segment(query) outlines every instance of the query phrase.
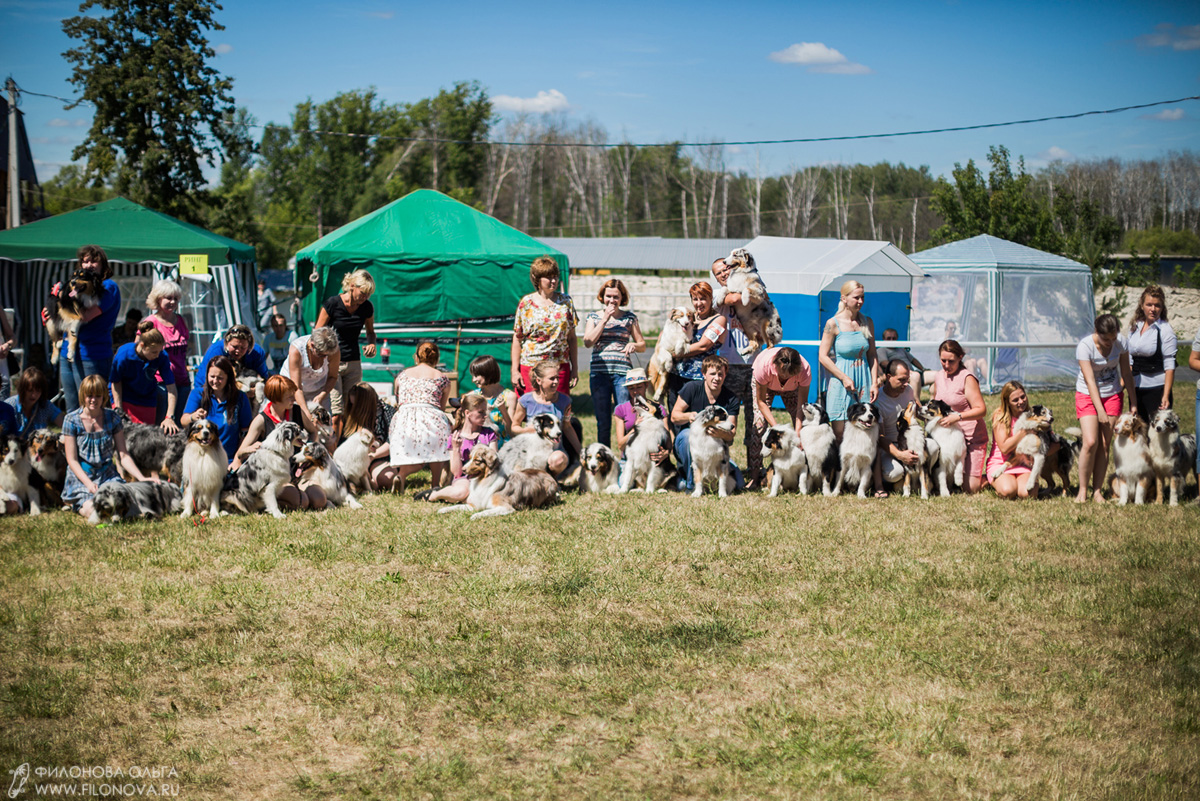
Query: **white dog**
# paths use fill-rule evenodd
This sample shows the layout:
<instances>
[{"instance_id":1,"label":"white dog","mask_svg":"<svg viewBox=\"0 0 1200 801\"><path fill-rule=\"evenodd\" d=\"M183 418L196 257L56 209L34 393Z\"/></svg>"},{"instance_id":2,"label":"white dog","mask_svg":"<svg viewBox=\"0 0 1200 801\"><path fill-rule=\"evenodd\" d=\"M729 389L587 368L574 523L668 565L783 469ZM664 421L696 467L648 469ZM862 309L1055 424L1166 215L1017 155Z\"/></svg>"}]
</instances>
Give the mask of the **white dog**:
<instances>
[{"instance_id":1,"label":"white dog","mask_svg":"<svg viewBox=\"0 0 1200 801\"><path fill-rule=\"evenodd\" d=\"M850 406L840 446L841 470L832 494L837 495L842 491L843 483L849 481L852 487L857 482L857 495L861 498L867 498L866 490L873 477L873 466L878 449L879 427L879 417L876 407L872 404L857 403Z\"/></svg>"},{"instance_id":2,"label":"white dog","mask_svg":"<svg viewBox=\"0 0 1200 801\"><path fill-rule=\"evenodd\" d=\"M946 497L950 495L949 483L952 477L954 484L964 487L966 448L965 436L958 425L942 426L938 424L941 418L953 413L949 405L939 400L930 400L922 407L929 420L926 426L926 436L938 446L938 459L931 465L939 483L941 496Z\"/></svg>"},{"instance_id":3,"label":"white dog","mask_svg":"<svg viewBox=\"0 0 1200 801\"><path fill-rule=\"evenodd\" d=\"M712 405L699 412L690 425L689 446L691 455L694 486L692 497L701 497L705 480L716 480L720 498L729 496L732 482L729 443L709 432L718 430L733 431L732 419L721 406Z\"/></svg>"},{"instance_id":4,"label":"white dog","mask_svg":"<svg viewBox=\"0 0 1200 801\"><path fill-rule=\"evenodd\" d=\"M513 473L522 469L546 470L550 456L560 444L562 435L562 427L560 422L553 414L541 413L533 416L530 422L536 431L519 434L504 444L498 453L506 472Z\"/></svg>"},{"instance_id":5,"label":"white dog","mask_svg":"<svg viewBox=\"0 0 1200 801\"><path fill-rule=\"evenodd\" d=\"M1147 424L1136 414L1127 412L1119 416L1114 426L1113 453L1113 488L1119 495L1118 505L1126 505L1129 501L1130 487L1133 486L1134 503L1140 505L1145 503L1147 492L1155 478L1148 439Z\"/></svg>"},{"instance_id":6,"label":"white dog","mask_svg":"<svg viewBox=\"0 0 1200 801\"><path fill-rule=\"evenodd\" d=\"M691 341L695 328L695 317L693 312L683 307L674 307L664 324L647 369L648 376L652 386L650 395L656 402L662 402L667 386L667 376L672 370L676 360L683 355Z\"/></svg>"},{"instance_id":7,"label":"white dog","mask_svg":"<svg viewBox=\"0 0 1200 801\"><path fill-rule=\"evenodd\" d=\"M336 448L333 458L353 490L360 494L368 492L370 487L369 474L371 447L374 441L374 432L364 428L357 431L347 437L343 443Z\"/></svg>"},{"instance_id":8,"label":"white dog","mask_svg":"<svg viewBox=\"0 0 1200 801\"><path fill-rule=\"evenodd\" d=\"M768 471L769 497L776 497L781 490L800 489L801 476L807 471L807 460L799 438L793 426L789 424L779 424L768 429L763 438L761 454L764 459L771 457L771 465Z\"/></svg>"}]
</instances>

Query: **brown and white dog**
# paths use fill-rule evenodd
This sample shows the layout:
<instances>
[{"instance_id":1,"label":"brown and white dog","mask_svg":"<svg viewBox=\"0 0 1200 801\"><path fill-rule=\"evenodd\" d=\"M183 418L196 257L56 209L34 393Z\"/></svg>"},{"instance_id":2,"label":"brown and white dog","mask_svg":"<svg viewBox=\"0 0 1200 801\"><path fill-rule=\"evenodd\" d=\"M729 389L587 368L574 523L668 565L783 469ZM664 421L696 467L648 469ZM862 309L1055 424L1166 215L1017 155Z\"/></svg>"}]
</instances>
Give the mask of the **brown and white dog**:
<instances>
[{"instance_id":1,"label":"brown and white dog","mask_svg":"<svg viewBox=\"0 0 1200 801\"><path fill-rule=\"evenodd\" d=\"M183 493L181 518L187 518L195 514L206 514L210 520L220 516L220 498L224 480L228 469L228 457L219 437L219 429L214 423L204 418L192 420L185 432L186 444L184 448L180 470Z\"/></svg>"},{"instance_id":2,"label":"brown and white dog","mask_svg":"<svg viewBox=\"0 0 1200 801\"><path fill-rule=\"evenodd\" d=\"M1114 474L1112 480L1113 491L1119 495L1119 505L1126 505L1129 501L1131 484L1135 487L1133 493L1135 505L1145 503L1147 493L1153 491L1154 470L1151 461L1147 424L1136 414L1127 412L1121 415L1114 424L1113 455Z\"/></svg>"},{"instance_id":3,"label":"brown and white dog","mask_svg":"<svg viewBox=\"0 0 1200 801\"><path fill-rule=\"evenodd\" d=\"M337 507L345 505L353 509L363 508L355 497L343 472L323 444L316 441L311 441L304 444L292 460L293 471L303 486L305 482L314 484L324 491L330 504Z\"/></svg>"},{"instance_id":4,"label":"brown and white dog","mask_svg":"<svg viewBox=\"0 0 1200 801\"><path fill-rule=\"evenodd\" d=\"M581 492L614 493L619 492L619 463L616 455L611 448L597 442L589 445L584 451L582 472L580 476L579 487Z\"/></svg>"},{"instance_id":5,"label":"brown and white dog","mask_svg":"<svg viewBox=\"0 0 1200 801\"><path fill-rule=\"evenodd\" d=\"M1178 496L1186 481L1187 474L1195 471L1197 444L1194 435L1181 434L1179 417L1170 409L1160 409L1155 413L1148 433L1150 461L1155 475L1156 490L1161 504L1166 498L1166 483L1170 483L1170 506L1178 506Z\"/></svg>"},{"instance_id":6,"label":"brown and white dog","mask_svg":"<svg viewBox=\"0 0 1200 801\"><path fill-rule=\"evenodd\" d=\"M43 507L54 510L62 505L61 496L65 482L67 463L60 435L47 429L37 429L31 434L28 442L27 453L34 471L30 478L31 484L37 483Z\"/></svg>"},{"instance_id":7,"label":"brown and white dog","mask_svg":"<svg viewBox=\"0 0 1200 801\"><path fill-rule=\"evenodd\" d=\"M14 434L0 438L0 514L4 514L8 499L16 499L32 516L41 514L39 493L29 485L32 468L28 456L25 442Z\"/></svg>"},{"instance_id":8,"label":"brown and white dog","mask_svg":"<svg viewBox=\"0 0 1200 801\"><path fill-rule=\"evenodd\" d=\"M51 295L46 304L47 316L45 327L51 343L51 364L59 364L62 340L68 338L68 361L75 361L78 348L77 336L85 312L99 303L103 290L103 280L99 274L90 270L77 269L69 282L64 283L58 295Z\"/></svg>"},{"instance_id":9,"label":"brown and white dog","mask_svg":"<svg viewBox=\"0 0 1200 801\"><path fill-rule=\"evenodd\" d=\"M519 510L544 507L558 499L558 482L545 470L529 469L507 472L498 454L489 446L476 446L471 452L470 459L463 468L463 472L470 480L470 491L466 502L439 509L439 514L457 511L472 511L471 519L507 515Z\"/></svg>"},{"instance_id":10,"label":"brown and white dog","mask_svg":"<svg viewBox=\"0 0 1200 801\"><path fill-rule=\"evenodd\" d=\"M740 294L741 301L733 306L734 312L749 340L747 347L739 351L743 357L748 357L763 347L772 347L782 341L782 327L780 315L770 299L765 286L757 270L753 256L745 248L734 250L724 261L731 269L725 288L727 292Z\"/></svg>"},{"instance_id":11,"label":"brown and white dog","mask_svg":"<svg viewBox=\"0 0 1200 801\"><path fill-rule=\"evenodd\" d=\"M683 307L675 307L670 312L664 324L647 369L647 374L652 386L650 396L657 402L662 402L667 390L667 377L674 367L675 361L683 355L691 341L695 328L695 317L693 312Z\"/></svg>"}]
</instances>

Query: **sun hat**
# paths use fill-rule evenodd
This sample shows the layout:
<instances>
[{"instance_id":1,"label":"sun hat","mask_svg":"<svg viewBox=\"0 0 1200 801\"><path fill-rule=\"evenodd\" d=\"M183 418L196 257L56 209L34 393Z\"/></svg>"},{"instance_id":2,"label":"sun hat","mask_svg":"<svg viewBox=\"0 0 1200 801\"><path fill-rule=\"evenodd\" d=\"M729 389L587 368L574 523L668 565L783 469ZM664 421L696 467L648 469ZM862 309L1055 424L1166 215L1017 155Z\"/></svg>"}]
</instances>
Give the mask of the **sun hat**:
<instances>
[{"instance_id":1,"label":"sun hat","mask_svg":"<svg viewBox=\"0 0 1200 801\"><path fill-rule=\"evenodd\" d=\"M649 382L646 372L643 368L632 368L626 374L624 386L627 388L632 385L636 385Z\"/></svg>"}]
</instances>

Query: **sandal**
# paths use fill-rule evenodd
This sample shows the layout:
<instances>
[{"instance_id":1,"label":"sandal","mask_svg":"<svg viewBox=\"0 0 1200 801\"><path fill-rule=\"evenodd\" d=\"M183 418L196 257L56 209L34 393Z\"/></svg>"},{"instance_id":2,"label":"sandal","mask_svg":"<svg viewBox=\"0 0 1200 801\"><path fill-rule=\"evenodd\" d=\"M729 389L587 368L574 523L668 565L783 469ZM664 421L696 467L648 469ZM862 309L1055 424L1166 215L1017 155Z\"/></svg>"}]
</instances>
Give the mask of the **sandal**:
<instances>
[{"instance_id":1,"label":"sandal","mask_svg":"<svg viewBox=\"0 0 1200 801\"><path fill-rule=\"evenodd\" d=\"M877 490L874 494L874 499L885 499L889 497L889 493L884 490Z\"/></svg>"},{"instance_id":2,"label":"sandal","mask_svg":"<svg viewBox=\"0 0 1200 801\"><path fill-rule=\"evenodd\" d=\"M416 493L413 498L414 501L429 501L431 496L435 490L431 488L420 492Z\"/></svg>"}]
</instances>

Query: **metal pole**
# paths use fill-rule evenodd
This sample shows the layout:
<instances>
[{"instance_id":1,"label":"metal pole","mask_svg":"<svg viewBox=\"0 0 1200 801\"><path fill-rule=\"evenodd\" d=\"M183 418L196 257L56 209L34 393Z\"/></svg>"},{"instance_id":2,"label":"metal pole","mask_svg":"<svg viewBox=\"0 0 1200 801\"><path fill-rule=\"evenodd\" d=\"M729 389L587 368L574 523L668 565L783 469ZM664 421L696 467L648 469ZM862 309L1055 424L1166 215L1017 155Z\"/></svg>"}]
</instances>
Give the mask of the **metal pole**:
<instances>
[{"instance_id":1,"label":"metal pole","mask_svg":"<svg viewBox=\"0 0 1200 801\"><path fill-rule=\"evenodd\" d=\"M8 122L9 140L8 144L9 184L9 228L17 228L21 223L20 198L20 175L18 159L18 123L17 100L17 87L14 80L10 76L6 82L9 103Z\"/></svg>"}]
</instances>

